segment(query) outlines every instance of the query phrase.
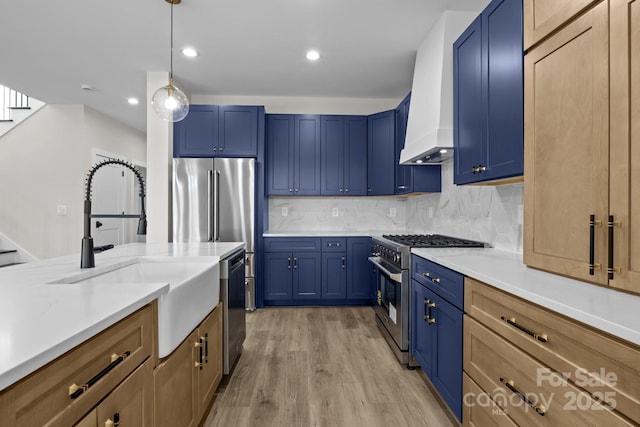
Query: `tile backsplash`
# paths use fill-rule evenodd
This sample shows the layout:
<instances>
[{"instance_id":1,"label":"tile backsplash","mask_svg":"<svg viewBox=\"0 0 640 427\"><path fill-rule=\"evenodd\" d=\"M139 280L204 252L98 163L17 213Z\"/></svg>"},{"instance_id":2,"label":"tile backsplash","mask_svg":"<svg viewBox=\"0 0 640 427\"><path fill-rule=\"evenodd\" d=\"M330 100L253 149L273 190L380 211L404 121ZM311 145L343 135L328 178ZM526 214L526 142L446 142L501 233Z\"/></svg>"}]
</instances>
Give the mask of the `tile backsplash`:
<instances>
[{"instance_id":1,"label":"tile backsplash","mask_svg":"<svg viewBox=\"0 0 640 427\"><path fill-rule=\"evenodd\" d=\"M453 163L450 159L442 164L442 192L420 196L404 197L275 197L269 198L269 232L367 231L395 233L439 233L488 242L494 247L515 252L522 252L522 219L523 183L494 186L454 186L453 181Z\"/></svg>"}]
</instances>

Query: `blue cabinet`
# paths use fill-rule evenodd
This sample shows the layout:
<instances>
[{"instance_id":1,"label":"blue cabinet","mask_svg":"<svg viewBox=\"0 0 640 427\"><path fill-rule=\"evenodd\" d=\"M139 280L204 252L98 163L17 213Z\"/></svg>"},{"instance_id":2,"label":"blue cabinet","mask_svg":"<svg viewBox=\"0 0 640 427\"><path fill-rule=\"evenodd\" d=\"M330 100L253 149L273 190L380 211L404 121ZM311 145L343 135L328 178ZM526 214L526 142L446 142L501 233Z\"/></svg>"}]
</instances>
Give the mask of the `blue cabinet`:
<instances>
[{"instance_id":1,"label":"blue cabinet","mask_svg":"<svg viewBox=\"0 0 640 427\"><path fill-rule=\"evenodd\" d=\"M463 307L464 277L458 273L419 257L412 256L410 351L413 356L455 415L462 420L462 383L463 365L462 361L463 343Z\"/></svg>"},{"instance_id":2,"label":"blue cabinet","mask_svg":"<svg viewBox=\"0 0 640 427\"><path fill-rule=\"evenodd\" d=\"M456 41L453 48L454 84L454 146L455 150L454 179L455 184L462 184L498 180L523 175L523 119L523 50L522 43L523 33L522 0L493 0Z\"/></svg>"},{"instance_id":3,"label":"blue cabinet","mask_svg":"<svg viewBox=\"0 0 640 427\"><path fill-rule=\"evenodd\" d=\"M395 154L395 110L387 111L368 116L368 195L391 195L395 194L395 167L396 163Z\"/></svg>"},{"instance_id":4,"label":"blue cabinet","mask_svg":"<svg viewBox=\"0 0 640 427\"><path fill-rule=\"evenodd\" d=\"M320 115L285 115L276 114L267 116L266 124L267 130L267 183L266 190L268 195L290 195L294 196L307 195L320 195Z\"/></svg>"},{"instance_id":5,"label":"blue cabinet","mask_svg":"<svg viewBox=\"0 0 640 427\"><path fill-rule=\"evenodd\" d=\"M265 305L335 305L370 304L372 291L371 269L368 259L370 252L370 237L302 238L264 238L265 286L264 295Z\"/></svg>"},{"instance_id":6,"label":"blue cabinet","mask_svg":"<svg viewBox=\"0 0 640 427\"><path fill-rule=\"evenodd\" d=\"M346 116L324 115L321 120L321 195L345 195L358 196L367 194L367 169L366 165L367 153L367 118L363 116Z\"/></svg>"},{"instance_id":7,"label":"blue cabinet","mask_svg":"<svg viewBox=\"0 0 640 427\"><path fill-rule=\"evenodd\" d=\"M255 106L191 105L189 113L185 119L174 124L174 157L257 157L258 131L260 115L264 115L264 108Z\"/></svg>"},{"instance_id":8,"label":"blue cabinet","mask_svg":"<svg viewBox=\"0 0 640 427\"><path fill-rule=\"evenodd\" d=\"M321 298L321 264L320 239L314 238L270 238L265 240L265 251L264 255L265 265L265 285L264 296L265 302L272 301L313 300Z\"/></svg>"},{"instance_id":9,"label":"blue cabinet","mask_svg":"<svg viewBox=\"0 0 640 427\"><path fill-rule=\"evenodd\" d=\"M352 300L369 300L374 293L375 286L377 283L377 275L374 283L371 278L372 264L368 261L368 257L371 256L371 239L368 237L349 237L347 240L347 299Z\"/></svg>"}]
</instances>

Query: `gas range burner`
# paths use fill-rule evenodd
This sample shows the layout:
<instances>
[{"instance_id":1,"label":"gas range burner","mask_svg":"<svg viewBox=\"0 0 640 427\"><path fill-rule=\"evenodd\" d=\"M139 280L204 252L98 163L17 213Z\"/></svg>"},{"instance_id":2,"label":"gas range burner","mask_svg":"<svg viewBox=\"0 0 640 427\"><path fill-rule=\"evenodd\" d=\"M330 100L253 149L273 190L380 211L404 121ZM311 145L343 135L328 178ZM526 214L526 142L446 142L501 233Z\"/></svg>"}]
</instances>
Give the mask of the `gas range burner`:
<instances>
[{"instance_id":1,"label":"gas range burner","mask_svg":"<svg viewBox=\"0 0 640 427\"><path fill-rule=\"evenodd\" d=\"M426 234L424 235L383 235L382 237L395 243L406 245L415 248L440 247L483 247L488 246L483 242L476 241L449 236L434 234Z\"/></svg>"}]
</instances>

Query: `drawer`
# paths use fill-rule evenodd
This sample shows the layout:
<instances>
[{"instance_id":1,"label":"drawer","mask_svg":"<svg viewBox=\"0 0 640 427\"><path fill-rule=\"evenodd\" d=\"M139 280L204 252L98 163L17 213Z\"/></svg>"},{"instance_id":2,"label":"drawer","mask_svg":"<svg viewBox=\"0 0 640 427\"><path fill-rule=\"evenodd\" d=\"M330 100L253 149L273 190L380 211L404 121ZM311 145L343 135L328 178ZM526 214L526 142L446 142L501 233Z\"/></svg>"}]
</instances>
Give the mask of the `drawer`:
<instances>
[{"instance_id":1,"label":"drawer","mask_svg":"<svg viewBox=\"0 0 640 427\"><path fill-rule=\"evenodd\" d=\"M269 237L271 238L264 238L265 252L302 252L300 251L316 252L321 251L321 238L307 238Z\"/></svg>"},{"instance_id":2,"label":"drawer","mask_svg":"<svg viewBox=\"0 0 640 427\"><path fill-rule=\"evenodd\" d=\"M463 405L463 427L518 427L508 416L507 413L498 406L467 374L463 374L463 394L464 398Z\"/></svg>"},{"instance_id":3,"label":"drawer","mask_svg":"<svg viewBox=\"0 0 640 427\"><path fill-rule=\"evenodd\" d=\"M550 373L546 365L541 363L468 316L465 316L464 370L492 400L512 418L516 424L524 426L632 426L633 424L622 417L616 411L608 410L588 393L576 387L556 373ZM601 394L605 401L613 402L616 396ZM470 397L465 397L465 401L469 403Z\"/></svg>"},{"instance_id":4,"label":"drawer","mask_svg":"<svg viewBox=\"0 0 640 427\"><path fill-rule=\"evenodd\" d=\"M603 393L614 393L618 411L640 423L640 348L623 342L591 328L489 286L470 278L465 278L465 310L469 315L542 362L554 371L565 373L573 383L597 396Z\"/></svg>"},{"instance_id":5,"label":"drawer","mask_svg":"<svg viewBox=\"0 0 640 427\"><path fill-rule=\"evenodd\" d=\"M322 252L346 252L346 238L322 238Z\"/></svg>"},{"instance_id":6,"label":"drawer","mask_svg":"<svg viewBox=\"0 0 640 427\"><path fill-rule=\"evenodd\" d=\"M413 255L411 272L414 279L423 284L436 293L463 311L464 305L464 275L418 256Z\"/></svg>"},{"instance_id":7,"label":"drawer","mask_svg":"<svg viewBox=\"0 0 640 427\"><path fill-rule=\"evenodd\" d=\"M154 312L152 306L148 305L70 351L29 376L7 390L4 395L0 395L0 406L11 407L9 418L3 418L3 425L14 426L31 426L35 425L70 426L89 411L153 353L154 327ZM84 385L112 363L112 355L120 355L131 352L125 359L116 365L75 399L70 396L69 388L74 384Z\"/></svg>"},{"instance_id":8,"label":"drawer","mask_svg":"<svg viewBox=\"0 0 640 427\"><path fill-rule=\"evenodd\" d=\"M526 50L562 26L588 7L595 3L599 2L599 0L524 0L524 49Z\"/></svg>"}]
</instances>

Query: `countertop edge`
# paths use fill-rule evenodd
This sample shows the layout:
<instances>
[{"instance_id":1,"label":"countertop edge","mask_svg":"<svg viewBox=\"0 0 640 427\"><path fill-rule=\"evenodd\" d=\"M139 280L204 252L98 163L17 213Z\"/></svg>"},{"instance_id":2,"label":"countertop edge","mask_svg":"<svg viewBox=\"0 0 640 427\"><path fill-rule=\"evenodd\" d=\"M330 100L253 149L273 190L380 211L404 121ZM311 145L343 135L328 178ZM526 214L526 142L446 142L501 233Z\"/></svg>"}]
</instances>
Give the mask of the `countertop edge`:
<instances>
[{"instance_id":1,"label":"countertop edge","mask_svg":"<svg viewBox=\"0 0 640 427\"><path fill-rule=\"evenodd\" d=\"M457 255L452 251L447 252L436 249L428 250L415 248L411 251L414 254L518 297L536 304L600 331L604 332L633 344L640 345L640 328L634 329L632 324L621 323L587 309L589 305L589 299L596 300L601 297L609 300L630 301L626 309L630 311L640 311L640 297L577 280L530 268L517 259L521 254L495 249L476 249L475 255L483 254L479 251L489 251L496 261L512 264L512 269L524 278L549 282L553 285L563 287L562 291L569 291L574 295L579 295L581 303L562 301L556 298L548 288L532 290L524 284L519 284L511 281L502 274L493 272L490 265L485 265L480 268L466 265L464 258L474 257L473 252L468 250L462 251ZM609 305L616 302L608 301Z\"/></svg>"},{"instance_id":2,"label":"countertop edge","mask_svg":"<svg viewBox=\"0 0 640 427\"><path fill-rule=\"evenodd\" d=\"M157 284L148 286L154 288L143 296L104 318L99 320L81 331L39 354L19 364L0 374L0 393L37 370L42 368L59 357L133 313L155 300L161 295L167 293L170 287L168 284Z\"/></svg>"}]
</instances>

